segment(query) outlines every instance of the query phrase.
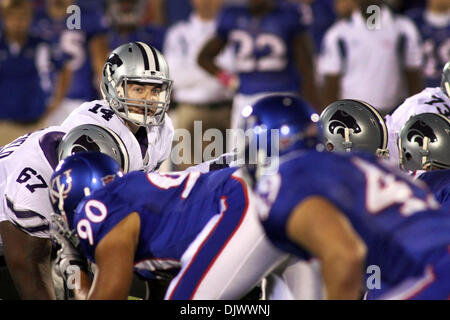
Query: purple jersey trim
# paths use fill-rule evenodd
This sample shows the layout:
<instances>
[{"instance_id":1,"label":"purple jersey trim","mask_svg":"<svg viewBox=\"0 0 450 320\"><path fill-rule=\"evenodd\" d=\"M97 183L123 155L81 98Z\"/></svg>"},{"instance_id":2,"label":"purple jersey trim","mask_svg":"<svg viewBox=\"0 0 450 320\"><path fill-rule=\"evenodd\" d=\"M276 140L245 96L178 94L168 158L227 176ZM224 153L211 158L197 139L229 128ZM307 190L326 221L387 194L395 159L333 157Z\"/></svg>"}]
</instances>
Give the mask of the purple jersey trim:
<instances>
[{"instance_id":1,"label":"purple jersey trim","mask_svg":"<svg viewBox=\"0 0 450 320\"><path fill-rule=\"evenodd\" d=\"M58 157L56 152L58 145L62 139L65 134L64 132L56 131L51 131L42 136L39 141L40 146L48 162L53 169L55 169L58 163Z\"/></svg>"},{"instance_id":2,"label":"purple jersey trim","mask_svg":"<svg viewBox=\"0 0 450 320\"><path fill-rule=\"evenodd\" d=\"M136 133L135 137L139 143L141 150L143 160L144 159L147 152L148 146L148 142L147 131L145 127L140 127Z\"/></svg>"}]
</instances>

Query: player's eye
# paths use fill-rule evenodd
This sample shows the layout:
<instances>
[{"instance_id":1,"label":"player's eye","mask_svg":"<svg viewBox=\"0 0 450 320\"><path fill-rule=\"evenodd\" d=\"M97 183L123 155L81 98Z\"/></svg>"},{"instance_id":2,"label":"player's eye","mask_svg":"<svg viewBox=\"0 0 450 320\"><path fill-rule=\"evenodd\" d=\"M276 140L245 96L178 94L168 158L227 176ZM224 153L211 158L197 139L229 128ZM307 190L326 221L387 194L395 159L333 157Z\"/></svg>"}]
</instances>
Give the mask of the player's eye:
<instances>
[{"instance_id":1,"label":"player's eye","mask_svg":"<svg viewBox=\"0 0 450 320\"><path fill-rule=\"evenodd\" d=\"M139 86L135 86L133 89L134 92L142 94L140 93L144 93L144 91L145 91L143 87Z\"/></svg>"}]
</instances>

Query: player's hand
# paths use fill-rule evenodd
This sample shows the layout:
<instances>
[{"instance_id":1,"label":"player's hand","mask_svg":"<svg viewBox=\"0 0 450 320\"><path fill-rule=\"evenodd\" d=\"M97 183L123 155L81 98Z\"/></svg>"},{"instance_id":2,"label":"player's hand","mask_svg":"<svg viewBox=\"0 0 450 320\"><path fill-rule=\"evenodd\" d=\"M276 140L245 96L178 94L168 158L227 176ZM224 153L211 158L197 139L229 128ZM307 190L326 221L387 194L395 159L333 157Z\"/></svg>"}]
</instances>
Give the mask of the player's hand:
<instances>
[{"instance_id":1,"label":"player's hand","mask_svg":"<svg viewBox=\"0 0 450 320\"><path fill-rule=\"evenodd\" d=\"M57 256L55 262L55 271L57 275L61 277L66 281L71 272L68 272L70 266L78 266L82 270L87 270L88 266L87 261L79 250L72 245L69 241L63 238L59 238L61 239L55 240L60 244L61 248L57 252Z\"/></svg>"},{"instance_id":2,"label":"player's hand","mask_svg":"<svg viewBox=\"0 0 450 320\"><path fill-rule=\"evenodd\" d=\"M238 76L232 73L228 72L224 70L220 70L216 75L216 76L221 83L228 89L233 91L233 92L238 90L239 86L239 80Z\"/></svg>"},{"instance_id":3,"label":"player's hand","mask_svg":"<svg viewBox=\"0 0 450 320\"><path fill-rule=\"evenodd\" d=\"M79 249L75 247L69 239L68 240L61 228L54 227L54 224L53 224L50 232L52 240L61 248L57 251L57 255L55 261L55 273L66 281L71 272L68 272L70 266L78 266L81 270L88 271L88 263L86 259Z\"/></svg>"}]
</instances>

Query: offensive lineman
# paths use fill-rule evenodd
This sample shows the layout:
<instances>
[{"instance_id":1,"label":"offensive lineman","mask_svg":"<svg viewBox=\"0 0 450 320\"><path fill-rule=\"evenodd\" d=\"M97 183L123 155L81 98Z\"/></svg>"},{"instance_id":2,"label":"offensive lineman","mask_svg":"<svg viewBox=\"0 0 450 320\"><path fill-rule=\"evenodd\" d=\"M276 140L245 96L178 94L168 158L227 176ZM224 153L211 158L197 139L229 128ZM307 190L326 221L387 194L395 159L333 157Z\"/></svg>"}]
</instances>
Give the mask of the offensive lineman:
<instances>
[{"instance_id":1,"label":"offensive lineman","mask_svg":"<svg viewBox=\"0 0 450 320\"><path fill-rule=\"evenodd\" d=\"M450 118L450 60L445 66L443 70L441 83L441 87L427 88L421 92L407 99L390 115L386 115L385 120L389 135L388 142L389 155L391 160L396 163L399 163L399 157L397 143L400 130L410 117L416 114L428 112L438 113Z\"/></svg>"}]
</instances>

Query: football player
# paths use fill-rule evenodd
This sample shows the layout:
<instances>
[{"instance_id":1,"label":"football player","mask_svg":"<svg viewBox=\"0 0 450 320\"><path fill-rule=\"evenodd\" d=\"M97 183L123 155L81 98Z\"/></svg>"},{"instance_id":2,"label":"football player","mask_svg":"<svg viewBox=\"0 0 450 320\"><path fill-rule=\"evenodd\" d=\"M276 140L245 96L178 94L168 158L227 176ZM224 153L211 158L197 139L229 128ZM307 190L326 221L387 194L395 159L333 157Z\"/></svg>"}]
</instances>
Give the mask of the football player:
<instances>
[{"instance_id":1,"label":"football player","mask_svg":"<svg viewBox=\"0 0 450 320\"><path fill-rule=\"evenodd\" d=\"M215 36L206 43L198 56L198 64L209 73L217 77L226 87L234 89L237 93L233 102L231 125L232 130L238 128L238 121L243 108L260 97L275 92L289 92L301 94L319 108L320 104L315 85L312 42L303 25L296 5L272 0L250 0L247 5L225 7L219 16ZM214 59L227 45L231 45L235 52L235 62L232 70L224 70L218 67ZM300 85L299 74L302 78ZM233 141L230 146L235 146Z\"/></svg>"},{"instance_id":2,"label":"football player","mask_svg":"<svg viewBox=\"0 0 450 320\"><path fill-rule=\"evenodd\" d=\"M43 8L36 16L33 25L34 32L41 35L52 44L52 52L55 57L61 56L61 61L53 66L58 69L62 68L61 74L57 77L53 77L52 84L59 87L59 91L52 98L47 112L46 125L58 125L67 117L69 113L83 102L99 98L98 84L102 76L102 68L109 51L106 36L107 26L101 12L84 8L79 11L74 11L75 0L45 0Z\"/></svg>"},{"instance_id":3,"label":"football player","mask_svg":"<svg viewBox=\"0 0 450 320\"><path fill-rule=\"evenodd\" d=\"M266 238L254 210L252 198L247 189L245 179L237 168L229 168L208 173L190 172L161 174L155 173L133 172L123 176L118 164L107 155L89 152L76 154L62 161L52 176L50 194L54 210L54 224L78 251L72 254L72 264L83 265L83 255L96 264L96 271L92 287L81 290L87 299L126 299L130 288L133 270L145 277L149 272L158 273L177 272L165 295L165 299L239 299L252 289L286 255L272 246Z\"/></svg>"},{"instance_id":4,"label":"football player","mask_svg":"<svg viewBox=\"0 0 450 320\"><path fill-rule=\"evenodd\" d=\"M61 127L52 127L23 136L0 149L0 173L1 177L0 188L2 192L2 203L0 213L0 220L1 246L9 271L21 298L30 299L47 299L54 298L53 285L51 280L50 265L51 244L49 231L51 207L47 189L51 175L59 160L75 152L91 150L107 153L115 158L124 170L138 170L143 163L135 160L130 164L129 152L120 137L109 129L89 124L76 127L66 134ZM1 296L4 300L9 297Z\"/></svg>"},{"instance_id":5,"label":"football player","mask_svg":"<svg viewBox=\"0 0 450 320\"><path fill-rule=\"evenodd\" d=\"M55 298L50 277L50 249L49 216L51 209L49 202L42 199L41 192L45 193L52 171L52 166L56 165L55 151L62 136L78 125L91 124L103 126L120 138L126 149L129 160L129 170L156 170L169 155L173 136L173 128L170 118L165 114L170 103L171 83L167 64L161 53L147 44L137 42L123 45L113 51L105 64L101 86L104 99L85 103L73 111L59 127L53 127L21 137L0 149L0 187L3 206L0 212L0 233L3 244L3 250L9 271L22 298L37 299ZM90 141L89 135L85 140Z\"/></svg>"},{"instance_id":6,"label":"football player","mask_svg":"<svg viewBox=\"0 0 450 320\"><path fill-rule=\"evenodd\" d=\"M450 4L448 0L427 0L425 8L420 7L407 11L405 14L413 20L421 35L422 39L422 48L424 57L422 65L422 70L426 83L426 87L438 87L440 79L440 72L444 66L450 59Z\"/></svg>"},{"instance_id":7,"label":"football player","mask_svg":"<svg viewBox=\"0 0 450 320\"><path fill-rule=\"evenodd\" d=\"M60 125L64 128L70 128L77 125L89 123L98 124L110 128L122 138L127 146L131 145L141 151L139 153L130 153L131 157L142 158L144 170L150 171L158 169L162 162L169 157L174 131L171 119L166 113L169 107L172 88L172 82L170 78L168 65L163 55L153 46L140 42L131 42L120 46L112 51L103 69L103 76L100 88L103 95L103 100L96 100L84 103L72 112Z\"/></svg>"},{"instance_id":8,"label":"football player","mask_svg":"<svg viewBox=\"0 0 450 320\"><path fill-rule=\"evenodd\" d=\"M383 166L374 155L352 153L344 154L317 151L322 131L311 109L295 98L281 95L260 99L244 117L247 127L254 131L248 149L255 143L260 144L256 156L256 165L247 164L248 172L256 179L255 189L259 196L258 213L269 239L279 248L305 259L316 257L320 262L328 299L359 299L362 291L368 289L368 298L393 299L447 299L450 291L450 219L448 213L437 209L439 205L431 194L408 176ZM368 285L365 289L362 282L372 268L379 270L379 288ZM271 142L275 131L279 137L278 144L267 143L264 149L259 142L265 139Z\"/></svg>"},{"instance_id":9,"label":"football player","mask_svg":"<svg viewBox=\"0 0 450 320\"><path fill-rule=\"evenodd\" d=\"M407 99L390 115L386 115L385 120L389 136L388 143L388 147L391 159L399 164L399 157L397 144L400 130L409 118L414 115L427 112L438 113L450 119L450 60L445 66L442 73L441 83L441 87L433 87L427 88L421 92Z\"/></svg>"}]
</instances>

